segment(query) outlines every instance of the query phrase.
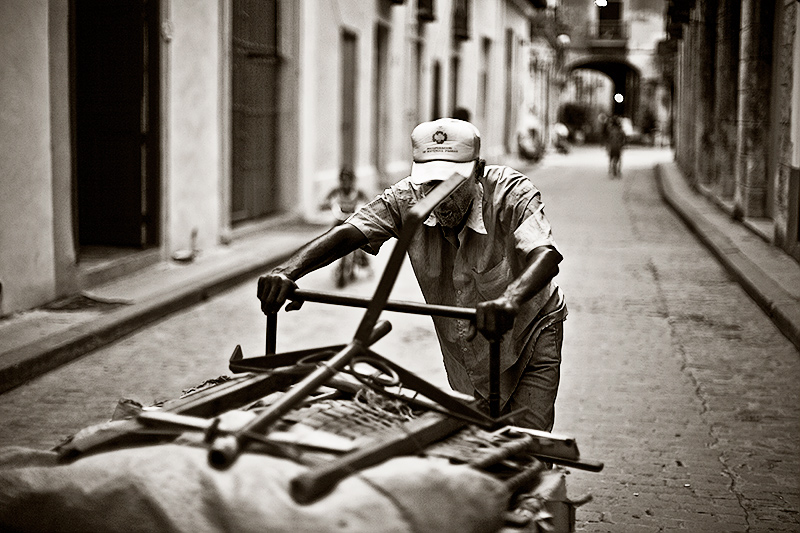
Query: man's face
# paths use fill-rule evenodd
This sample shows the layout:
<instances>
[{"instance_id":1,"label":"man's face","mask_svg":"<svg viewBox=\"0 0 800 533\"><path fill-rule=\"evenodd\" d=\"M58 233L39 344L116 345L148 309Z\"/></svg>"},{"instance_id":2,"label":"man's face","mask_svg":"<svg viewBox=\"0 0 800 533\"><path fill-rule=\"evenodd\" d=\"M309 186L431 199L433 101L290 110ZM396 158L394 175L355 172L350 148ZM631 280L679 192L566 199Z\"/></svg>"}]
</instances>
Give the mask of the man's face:
<instances>
[{"instance_id":1,"label":"man's face","mask_svg":"<svg viewBox=\"0 0 800 533\"><path fill-rule=\"evenodd\" d=\"M475 179L473 175L435 208L433 212L438 223L444 227L451 228L455 228L459 226L465 218L470 209L474 194ZM423 184L423 193L427 196L440 182L436 181Z\"/></svg>"}]
</instances>

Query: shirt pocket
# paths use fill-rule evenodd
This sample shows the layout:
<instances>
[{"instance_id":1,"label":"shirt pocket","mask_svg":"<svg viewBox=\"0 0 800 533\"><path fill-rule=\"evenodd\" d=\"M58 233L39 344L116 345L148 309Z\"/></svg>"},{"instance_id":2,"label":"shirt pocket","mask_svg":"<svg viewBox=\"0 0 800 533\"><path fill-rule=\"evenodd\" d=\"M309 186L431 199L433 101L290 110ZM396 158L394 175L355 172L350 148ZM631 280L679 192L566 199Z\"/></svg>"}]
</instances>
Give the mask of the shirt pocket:
<instances>
[{"instance_id":1,"label":"shirt pocket","mask_svg":"<svg viewBox=\"0 0 800 533\"><path fill-rule=\"evenodd\" d=\"M497 264L482 272L472 269L472 275L475 286L475 290L479 297L479 301L483 301L492 300L500 297L505 291L510 281L509 272L509 266L506 260L501 259Z\"/></svg>"}]
</instances>

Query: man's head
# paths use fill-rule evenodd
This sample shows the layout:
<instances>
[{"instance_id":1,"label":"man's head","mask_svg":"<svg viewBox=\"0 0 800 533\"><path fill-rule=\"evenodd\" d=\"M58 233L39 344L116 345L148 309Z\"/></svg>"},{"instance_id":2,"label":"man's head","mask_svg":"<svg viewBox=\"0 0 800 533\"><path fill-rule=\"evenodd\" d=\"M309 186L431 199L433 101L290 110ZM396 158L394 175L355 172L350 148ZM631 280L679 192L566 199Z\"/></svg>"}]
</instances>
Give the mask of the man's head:
<instances>
[{"instance_id":1,"label":"man's head","mask_svg":"<svg viewBox=\"0 0 800 533\"><path fill-rule=\"evenodd\" d=\"M343 167L340 172L339 179L339 183L341 187L347 191L351 190L354 184L355 180L355 174L351 169L347 167Z\"/></svg>"},{"instance_id":2,"label":"man's head","mask_svg":"<svg viewBox=\"0 0 800 533\"><path fill-rule=\"evenodd\" d=\"M449 118L445 118L418 125L411 134L414 161L412 165L411 181L422 186L426 193L433 189L436 185L456 173L469 178L476 176L476 172L483 167L479 165L480 151L480 134L476 127L465 121ZM438 223L446 227L455 228L463 222L472 202L475 180L471 179L455 191L433 211Z\"/></svg>"}]
</instances>

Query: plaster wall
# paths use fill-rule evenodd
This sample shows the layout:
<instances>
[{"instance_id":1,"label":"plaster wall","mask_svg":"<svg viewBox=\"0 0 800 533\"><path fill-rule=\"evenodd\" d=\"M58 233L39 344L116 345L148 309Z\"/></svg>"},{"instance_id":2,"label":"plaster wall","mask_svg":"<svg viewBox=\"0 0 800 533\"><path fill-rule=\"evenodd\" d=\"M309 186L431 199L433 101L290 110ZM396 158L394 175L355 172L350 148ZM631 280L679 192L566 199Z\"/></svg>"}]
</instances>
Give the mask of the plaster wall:
<instances>
[{"instance_id":1,"label":"plaster wall","mask_svg":"<svg viewBox=\"0 0 800 533\"><path fill-rule=\"evenodd\" d=\"M796 259L800 260L800 145L797 137L800 130L800 52L800 11L795 1L781 0L783 4L780 30L776 48L775 61L780 66L776 74L776 99L784 104L777 109L775 129L773 135L774 143L778 148L778 157L774 188L774 215L776 243Z\"/></svg>"},{"instance_id":2,"label":"plaster wall","mask_svg":"<svg viewBox=\"0 0 800 533\"><path fill-rule=\"evenodd\" d=\"M163 69L166 107L165 125L162 129L168 133L165 140L163 181L164 213L164 249L167 254L190 247L192 231L197 233L196 247L202 250L218 245L220 234L220 210L223 182L221 170L221 139L228 133L222 131L222 124L220 60L220 9L217 2L199 2L188 0L168 0L167 18L171 31L171 39L161 41L166 50Z\"/></svg>"},{"instance_id":3,"label":"plaster wall","mask_svg":"<svg viewBox=\"0 0 800 533\"><path fill-rule=\"evenodd\" d=\"M296 217L302 210L297 200L301 190L302 184L299 178L302 174L300 170L302 166L299 156L302 146L300 133L301 123L298 110L307 103L299 85L302 73L300 56L303 44L299 23L304 8L303 3L296 0L280 0L278 7L279 24L278 35L278 42L280 61L279 118L279 135L277 139L278 176L281 209L291 217ZM223 58L223 70L229 77L231 68ZM229 157L224 164L227 171L230 167ZM231 98L227 95L222 101L230 102ZM230 58L230 52L226 51L225 57ZM231 0L221 0L230 4ZM228 117L232 111L227 111ZM227 127L225 133L231 130Z\"/></svg>"},{"instance_id":4,"label":"plaster wall","mask_svg":"<svg viewBox=\"0 0 800 533\"><path fill-rule=\"evenodd\" d=\"M411 150L409 136L414 120L411 120L411 77L408 69L411 64L410 54L413 44L411 37L404 28L409 28L412 21L412 10L405 5L392 6L390 13L391 28L389 37L387 99L387 125L386 132L389 137L387 144L387 162L386 169L387 175L381 178L379 186L388 183L393 183L406 176L410 172ZM462 86L462 96L465 88Z\"/></svg>"},{"instance_id":5,"label":"plaster wall","mask_svg":"<svg viewBox=\"0 0 800 533\"><path fill-rule=\"evenodd\" d=\"M770 115L771 70L772 62L771 52L773 28L773 21L765 16L774 5L765 0L743 0L742 7L738 96L738 114L736 188L734 199L738 211L745 217L770 217L767 198L767 138Z\"/></svg>"},{"instance_id":6,"label":"plaster wall","mask_svg":"<svg viewBox=\"0 0 800 533\"><path fill-rule=\"evenodd\" d=\"M0 131L4 132L0 139L0 189L0 197L4 201L0 213L0 316L35 306L54 298L55 293L52 170L51 155L49 63L48 54L48 0L13 0L0 2L0 46L4 56L0 63Z\"/></svg>"},{"instance_id":7,"label":"plaster wall","mask_svg":"<svg viewBox=\"0 0 800 533\"><path fill-rule=\"evenodd\" d=\"M367 179L372 173L368 167L371 141L367 136L371 131L369 122L370 116L371 60L374 18L372 4L305 1L300 16L299 38L301 43L300 65L301 87L303 104L300 109L302 123L298 141L298 155L301 161L299 177L301 183L303 214L306 219L320 219L317 207L329 190L336 186L340 169L342 104L341 81L343 35L346 30L356 36L355 115L355 169L359 187L368 191L375 188Z\"/></svg>"},{"instance_id":8,"label":"plaster wall","mask_svg":"<svg viewBox=\"0 0 800 533\"><path fill-rule=\"evenodd\" d=\"M69 37L68 32L69 4L60 0L48 0L49 10L49 58L51 151L53 191L54 266L57 298L74 292L78 289L76 246L73 226L72 177L72 155L69 80Z\"/></svg>"},{"instance_id":9,"label":"plaster wall","mask_svg":"<svg viewBox=\"0 0 800 533\"><path fill-rule=\"evenodd\" d=\"M549 128L551 124L555 122L555 110L556 106L551 104L551 100L556 97L556 90L549 87L550 77L554 68L554 54L547 43L542 40L537 40L530 45L527 67L531 67L528 72L527 91L526 89L524 111L528 112L539 121L542 129L541 133L544 139L550 139ZM524 125L524 118L519 121Z\"/></svg>"},{"instance_id":10,"label":"plaster wall","mask_svg":"<svg viewBox=\"0 0 800 533\"><path fill-rule=\"evenodd\" d=\"M478 19L484 21L476 27L476 34L480 31L480 37L488 39L492 43L488 65L488 91L485 116L477 120L475 125L479 128L482 136L481 155L489 163L498 155L505 151L503 140L505 85L505 38L503 30L505 23L504 12L495 9L495 5L487 2L485 10L490 12L487 17ZM476 56L476 63L480 60Z\"/></svg>"},{"instance_id":11,"label":"plaster wall","mask_svg":"<svg viewBox=\"0 0 800 533\"><path fill-rule=\"evenodd\" d=\"M715 82L714 131L714 152L715 156L714 175L710 179L719 197L725 200L732 198L735 184L735 161L738 97L737 93L738 79L738 59L739 49L738 45L739 13L731 7L739 0L721 0L717 11L716 34Z\"/></svg>"},{"instance_id":12,"label":"plaster wall","mask_svg":"<svg viewBox=\"0 0 800 533\"><path fill-rule=\"evenodd\" d=\"M522 91L527 73L527 55L523 53L523 43L529 40L529 25L524 13L515 7L512 2L492 2L486 1L481 3L481 9L475 8L473 20L473 38L476 45L470 57L465 60L464 70L471 74L476 85L481 53L480 44L484 37L491 41L491 56L488 63L489 73L486 116L474 121L481 133L481 155L490 164L495 162L496 158L506 153L510 147L506 147L507 135L515 131L525 104ZM511 30L513 42L512 80L510 125L507 126L505 112L507 89L506 84L507 44L506 40L507 30Z\"/></svg>"},{"instance_id":13,"label":"plaster wall","mask_svg":"<svg viewBox=\"0 0 800 533\"><path fill-rule=\"evenodd\" d=\"M628 44L628 60L639 69L642 80L655 79L659 76L654 60L655 52L658 42L665 38L663 13L649 12L638 12L631 10L630 27L630 38Z\"/></svg>"},{"instance_id":14,"label":"plaster wall","mask_svg":"<svg viewBox=\"0 0 800 533\"><path fill-rule=\"evenodd\" d=\"M453 42L452 38L453 0L441 0L436 3L436 21L424 22L419 32L414 2L382 9L379 3L322 1L305 0L299 4L299 82L301 98L298 152L302 214L306 219L319 220L322 215L317 207L327 192L336 185L340 167L342 98L341 91L341 40L344 29L357 36L356 121L356 173L359 186L370 195L379 192L382 187L406 176L411 165L410 132L419 120L438 118L433 116L433 66L437 61L440 66L439 116L447 116L455 103L451 101ZM514 64L511 123L509 127L514 130L525 103L523 88L528 74L527 47L529 27L525 13L511 2L495 0L477 0L472 4L469 40L463 41L457 49L461 64L457 103L470 110L475 124L482 132L482 154L490 160L506 152L505 100L506 96L506 30L513 30ZM376 25L380 20L389 30L385 97L388 140L384 139L386 175L381 177L374 165L373 152L376 148L373 105ZM485 118L477 116L478 72L483 38L491 40L488 111ZM424 45L420 68L420 99L414 98L414 53L418 41Z\"/></svg>"},{"instance_id":15,"label":"plaster wall","mask_svg":"<svg viewBox=\"0 0 800 533\"><path fill-rule=\"evenodd\" d=\"M718 5L700 0L691 15L693 21L707 20L714 23L684 25L682 38L679 42L676 87L675 156L690 185L703 184L702 190L711 197L730 215L755 227L768 239L794 257L800 260L800 174L797 141L798 121L798 69L800 50L797 39L800 20L797 3L789 0L743 0L740 4L727 2ZM711 101L702 92L712 60L716 60L715 94L718 110L716 114L710 113ZM726 165L711 166L702 142L704 134L714 132L714 147L717 159L726 161ZM709 41L716 46L716 55L712 57L706 53ZM739 8L741 19L732 11L731 6ZM699 32L699 27L707 27L708 33Z\"/></svg>"},{"instance_id":16,"label":"plaster wall","mask_svg":"<svg viewBox=\"0 0 800 533\"><path fill-rule=\"evenodd\" d=\"M317 93L318 81L318 71L312 67L318 62L317 58L321 51L317 49L318 41L316 28L320 24L316 19L320 15L316 0L302 0L297 3L298 7L298 16L297 37L298 43L297 68L299 100L304 104L298 108L299 118L294 143L297 148L297 179L299 195L298 200L300 214L307 219L317 218L315 209L319 186L315 178L317 166L315 156L319 125Z\"/></svg>"}]
</instances>

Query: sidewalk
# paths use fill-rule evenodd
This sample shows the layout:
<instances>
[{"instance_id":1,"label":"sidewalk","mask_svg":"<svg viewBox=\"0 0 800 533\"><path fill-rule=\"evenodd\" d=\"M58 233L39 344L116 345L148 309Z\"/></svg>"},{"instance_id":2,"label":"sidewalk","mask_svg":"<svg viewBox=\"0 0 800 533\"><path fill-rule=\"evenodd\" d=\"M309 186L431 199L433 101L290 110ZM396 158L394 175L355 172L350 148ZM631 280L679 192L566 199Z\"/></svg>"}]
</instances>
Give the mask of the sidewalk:
<instances>
[{"instance_id":1,"label":"sidewalk","mask_svg":"<svg viewBox=\"0 0 800 533\"><path fill-rule=\"evenodd\" d=\"M196 303L266 270L328 227L306 225L279 227L199 256L191 263L162 262L131 275L94 288L81 296L67 301L61 310L52 305L0 320L0 392L6 391L56 367L124 336L162 317ZM800 348L800 265L795 261L744 226L733 221L714 205L688 187L673 163L657 166L655 173L663 198L676 212L793 343Z\"/></svg>"},{"instance_id":2,"label":"sidewalk","mask_svg":"<svg viewBox=\"0 0 800 533\"><path fill-rule=\"evenodd\" d=\"M39 375L114 341L167 315L192 305L265 271L313 238L327 230L329 226L293 224L281 226L199 255L190 263L163 261L132 274L92 288L79 295L49 305L0 320L0 393L15 387Z\"/></svg>"},{"instance_id":3,"label":"sidewalk","mask_svg":"<svg viewBox=\"0 0 800 533\"><path fill-rule=\"evenodd\" d=\"M728 215L706 198L690 189L674 163L656 166L656 176L662 197L717 259L728 272L758 304L788 339L800 350L800 264L778 248L767 243L763 238L743 224L733 221Z\"/></svg>"}]
</instances>

